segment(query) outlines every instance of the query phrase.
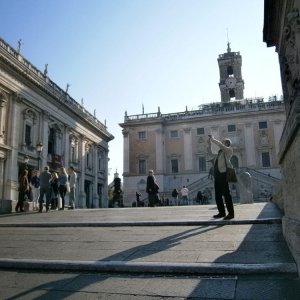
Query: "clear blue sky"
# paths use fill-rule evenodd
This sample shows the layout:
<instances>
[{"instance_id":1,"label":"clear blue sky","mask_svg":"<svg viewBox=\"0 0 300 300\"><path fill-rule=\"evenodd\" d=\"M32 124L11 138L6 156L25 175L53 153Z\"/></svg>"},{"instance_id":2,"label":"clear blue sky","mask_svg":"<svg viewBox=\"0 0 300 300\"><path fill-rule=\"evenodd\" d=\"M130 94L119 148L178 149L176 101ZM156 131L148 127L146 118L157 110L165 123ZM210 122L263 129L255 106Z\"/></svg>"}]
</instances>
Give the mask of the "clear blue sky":
<instances>
[{"instance_id":1,"label":"clear blue sky","mask_svg":"<svg viewBox=\"0 0 300 300\"><path fill-rule=\"evenodd\" d=\"M167 113L184 111L186 106L190 109L196 109L199 104L220 101L219 80L218 55L227 51L227 29L232 51L240 51L243 60L242 73L245 84L244 97L265 97L282 94L278 60L275 48L267 48L263 40L263 0L242 1L238 0L218 0L212 1L194 0L12 0L0 0L1 21L0 36L13 47L17 48L18 40L22 39L23 43L21 53L34 65L43 72L46 62L48 66L48 76L63 89L70 83L69 94L80 104L82 98L86 109L93 113L95 108L97 118L108 126L109 131L116 139L109 143L109 151L111 174L110 181L116 169L122 175L123 167L123 139L119 123L123 122L125 111L130 115L141 114L143 104L146 113L156 112L159 105L162 113Z\"/></svg>"}]
</instances>

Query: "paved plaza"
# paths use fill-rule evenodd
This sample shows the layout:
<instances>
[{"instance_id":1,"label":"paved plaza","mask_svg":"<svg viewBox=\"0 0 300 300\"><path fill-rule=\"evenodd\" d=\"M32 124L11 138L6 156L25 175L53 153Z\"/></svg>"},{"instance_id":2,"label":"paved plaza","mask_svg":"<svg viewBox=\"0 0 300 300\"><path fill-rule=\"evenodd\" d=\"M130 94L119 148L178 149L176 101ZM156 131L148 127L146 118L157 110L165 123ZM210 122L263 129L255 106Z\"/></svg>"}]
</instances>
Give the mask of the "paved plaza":
<instances>
[{"instance_id":1,"label":"paved plaza","mask_svg":"<svg viewBox=\"0 0 300 300\"><path fill-rule=\"evenodd\" d=\"M229 221L215 220L211 217L216 213L216 206L212 205L195 206L126 208L54 211L40 214L35 212L15 213L0 216L1 247L0 252L0 299L300 299L300 283L296 266L283 237L281 226L281 212L271 203L235 204L236 218Z\"/></svg>"}]
</instances>

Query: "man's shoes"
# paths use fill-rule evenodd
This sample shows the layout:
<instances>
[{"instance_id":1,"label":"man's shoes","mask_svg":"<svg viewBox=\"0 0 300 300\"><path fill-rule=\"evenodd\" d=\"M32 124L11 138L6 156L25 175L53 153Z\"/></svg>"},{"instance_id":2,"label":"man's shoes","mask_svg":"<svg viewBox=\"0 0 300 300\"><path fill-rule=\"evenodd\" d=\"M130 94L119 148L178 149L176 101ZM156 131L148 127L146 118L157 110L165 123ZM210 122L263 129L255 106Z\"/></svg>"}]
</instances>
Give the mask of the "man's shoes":
<instances>
[{"instance_id":1,"label":"man's shoes","mask_svg":"<svg viewBox=\"0 0 300 300\"><path fill-rule=\"evenodd\" d=\"M225 219L223 220L229 220L234 218L234 215L230 214L229 214L223 218Z\"/></svg>"},{"instance_id":2,"label":"man's shoes","mask_svg":"<svg viewBox=\"0 0 300 300\"><path fill-rule=\"evenodd\" d=\"M221 218L225 217L225 213L219 213L215 215L214 214L213 218Z\"/></svg>"}]
</instances>

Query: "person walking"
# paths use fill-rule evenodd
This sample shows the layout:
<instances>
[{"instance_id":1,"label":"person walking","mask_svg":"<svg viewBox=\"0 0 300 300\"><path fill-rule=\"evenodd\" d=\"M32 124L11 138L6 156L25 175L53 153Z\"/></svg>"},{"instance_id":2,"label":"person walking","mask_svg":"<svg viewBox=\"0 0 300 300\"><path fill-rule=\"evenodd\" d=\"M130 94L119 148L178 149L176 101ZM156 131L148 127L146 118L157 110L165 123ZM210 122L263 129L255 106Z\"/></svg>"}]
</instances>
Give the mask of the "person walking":
<instances>
[{"instance_id":1,"label":"person walking","mask_svg":"<svg viewBox=\"0 0 300 300\"><path fill-rule=\"evenodd\" d=\"M172 192L172 200L171 205L177 206L178 204L178 195L179 193L177 189L175 187Z\"/></svg>"},{"instance_id":2,"label":"person walking","mask_svg":"<svg viewBox=\"0 0 300 300\"><path fill-rule=\"evenodd\" d=\"M77 179L77 175L73 166L72 166L68 168L69 174L69 183L70 187L69 204L69 209L75 209L75 202L76 196L75 192Z\"/></svg>"},{"instance_id":3,"label":"person walking","mask_svg":"<svg viewBox=\"0 0 300 300\"><path fill-rule=\"evenodd\" d=\"M158 193L159 187L157 183L156 184L156 179L154 175L154 171L151 169L150 168L147 179L146 191L148 194L148 202L150 207L154 207L156 203L157 205L158 199Z\"/></svg>"},{"instance_id":4,"label":"person walking","mask_svg":"<svg viewBox=\"0 0 300 300\"><path fill-rule=\"evenodd\" d=\"M60 168L60 173L58 178L59 188L59 194L61 198L61 205L60 210L64 210L65 204L65 196L67 192L68 176L68 175L65 168L63 167Z\"/></svg>"},{"instance_id":5,"label":"person walking","mask_svg":"<svg viewBox=\"0 0 300 300\"><path fill-rule=\"evenodd\" d=\"M58 176L56 172L52 172L51 177L50 183L51 187L51 210L56 210L58 207L58 199L59 191L58 180Z\"/></svg>"},{"instance_id":6,"label":"person walking","mask_svg":"<svg viewBox=\"0 0 300 300\"><path fill-rule=\"evenodd\" d=\"M209 135L208 142L208 155L214 157L214 180L215 196L218 212L218 214L214 215L213 218L220 218L224 217L224 220L229 220L234 218L234 210L232 198L230 193L229 186L228 182L226 178L226 170L227 166L232 167L230 160L232 156L233 152L230 139L224 139L222 142ZM212 143L216 145L220 148L217 155L213 154L211 149ZM228 213L226 216L223 200L223 196L224 198Z\"/></svg>"},{"instance_id":7,"label":"person walking","mask_svg":"<svg viewBox=\"0 0 300 300\"><path fill-rule=\"evenodd\" d=\"M197 203L203 205L204 204L203 201L203 196L201 190L199 190L197 194Z\"/></svg>"},{"instance_id":8,"label":"person walking","mask_svg":"<svg viewBox=\"0 0 300 300\"><path fill-rule=\"evenodd\" d=\"M51 187L50 183L51 177L51 173L49 172L49 168L47 165L44 169L44 170L40 175L40 188L39 207L39 213L41 213L43 209L44 197L45 195L46 199L46 212L50 211L49 210L49 206L51 199Z\"/></svg>"},{"instance_id":9,"label":"person walking","mask_svg":"<svg viewBox=\"0 0 300 300\"><path fill-rule=\"evenodd\" d=\"M15 209L16 212L23 212L25 211L23 206L24 204L25 198L29 197L28 196L29 188L28 174L28 170L26 168L22 173L19 178L19 185L18 189L19 191L18 196L18 200Z\"/></svg>"},{"instance_id":10,"label":"person walking","mask_svg":"<svg viewBox=\"0 0 300 300\"><path fill-rule=\"evenodd\" d=\"M33 211L39 210L38 209L38 202L40 194L40 186L39 171L37 170L36 169L33 173L33 175L30 181L31 191L32 189L32 195Z\"/></svg>"},{"instance_id":11,"label":"person walking","mask_svg":"<svg viewBox=\"0 0 300 300\"><path fill-rule=\"evenodd\" d=\"M185 186L184 185L180 191L182 198L181 196L181 201L183 204L184 205L188 205L189 203L188 195L189 191L187 187Z\"/></svg>"}]
</instances>

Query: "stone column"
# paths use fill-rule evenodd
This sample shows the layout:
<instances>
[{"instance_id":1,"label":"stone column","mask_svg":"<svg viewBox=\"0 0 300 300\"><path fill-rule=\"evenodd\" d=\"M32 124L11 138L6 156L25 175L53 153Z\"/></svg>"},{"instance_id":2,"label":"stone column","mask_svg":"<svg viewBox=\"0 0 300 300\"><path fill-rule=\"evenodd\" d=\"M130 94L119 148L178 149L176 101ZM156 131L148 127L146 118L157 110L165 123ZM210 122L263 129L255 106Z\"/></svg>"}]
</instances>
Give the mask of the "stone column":
<instances>
[{"instance_id":1,"label":"stone column","mask_svg":"<svg viewBox=\"0 0 300 300\"><path fill-rule=\"evenodd\" d=\"M193 168L193 156L192 145L192 141L191 128L184 128L184 170L187 171L191 171Z\"/></svg>"},{"instance_id":2,"label":"stone column","mask_svg":"<svg viewBox=\"0 0 300 300\"><path fill-rule=\"evenodd\" d=\"M284 123L280 120L275 120L273 127L274 127L274 141L275 147L276 159L276 163L278 163L278 159L279 147L280 139L283 131Z\"/></svg>"},{"instance_id":3,"label":"stone column","mask_svg":"<svg viewBox=\"0 0 300 300\"><path fill-rule=\"evenodd\" d=\"M67 126L65 126L64 131L64 155L63 164L67 171L68 166L69 168L70 156L70 136L69 127Z\"/></svg>"},{"instance_id":4,"label":"stone column","mask_svg":"<svg viewBox=\"0 0 300 300\"><path fill-rule=\"evenodd\" d=\"M245 143L246 161L246 165L249 167L254 167L256 166L255 145L254 134L253 129L253 125L249 123L247 123L244 128L245 138Z\"/></svg>"},{"instance_id":5,"label":"stone column","mask_svg":"<svg viewBox=\"0 0 300 300\"><path fill-rule=\"evenodd\" d=\"M156 169L155 173L159 174L163 174L165 170L164 157L164 144L163 135L163 131L162 129L158 129L155 131L156 145Z\"/></svg>"},{"instance_id":6,"label":"stone column","mask_svg":"<svg viewBox=\"0 0 300 300\"><path fill-rule=\"evenodd\" d=\"M7 109L7 100L0 90L0 143L5 144L4 138L7 130L9 129L7 128L6 127Z\"/></svg>"},{"instance_id":7,"label":"stone column","mask_svg":"<svg viewBox=\"0 0 300 300\"><path fill-rule=\"evenodd\" d=\"M124 129L122 130L123 138L123 170L124 174L126 174L130 172L130 167L129 154L130 150L129 135L129 131L128 129Z\"/></svg>"},{"instance_id":8,"label":"stone column","mask_svg":"<svg viewBox=\"0 0 300 300\"><path fill-rule=\"evenodd\" d=\"M102 188L102 194L101 199L102 207L107 208L109 203L108 194L108 175L107 177L108 171L108 153L109 153L108 149L105 149L103 152L104 156L103 160L105 171L105 181Z\"/></svg>"},{"instance_id":9,"label":"stone column","mask_svg":"<svg viewBox=\"0 0 300 300\"><path fill-rule=\"evenodd\" d=\"M98 152L99 150L97 144L94 144L93 149L93 153L94 163L93 161L94 166L93 171L94 171L93 190L93 196L92 194L93 199L92 204L93 202L93 207L97 208L99 207L99 203L98 186L98 180L99 162L99 157Z\"/></svg>"},{"instance_id":10,"label":"stone column","mask_svg":"<svg viewBox=\"0 0 300 300\"><path fill-rule=\"evenodd\" d=\"M85 182L85 178L86 160L85 162L86 157L85 156L86 150L85 145L86 147L86 141L82 138L80 146L80 167L81 175L79 179L79 185L78 189L79 195L77 198L78 203L78 207L83 208L87 207L86 206L86 195L84 190Z\"/></svg>"},{"instance_id":11,"label":"stone column","mask_svg":"<svg viewBox=\"0 0 300 300\"><path fill-rule=\"evenodd\" d=\"M8 128L10 128L10 133L7 134L8 142L11 146L11 151L8 156L7 164L6 165L7 169L7 173L8 183L5 189L5 198L12 200L18 200L18 155L20 132L21 132L20 125L21 124L20 120L22 120L21 111L22 98L21 98L16 95L12 96L11 109L11 114L8 120Z\"/></svg>"},{"instance_id":12,"label":"stone column","mask_svg":"<svg viewBox=\"0 0 300 300\"><path fill-rule=\"evenodd\" d=\"M48 112L46 111L44 111L42 117L42 125L41 123L42 131L42 140L43 148L41 154L41 163L40 167L42 171L47 164L48 158L48 140L49 122L49 118L50 116Z\"/></svg>"},{"instance_id":13,"label":"stone column","mask_svg":"<svg viewBox=\"0 0 300 300\"><path fill-rule=\"evenodd\" d=\"M4 187L5 180L4 169L5 155L6 154L1 151L0 152L0 213L10 213L12 210L12 205L11 201L6 199L4 196L4 191L5 185Z\"/></svg>"}]
</instances>

